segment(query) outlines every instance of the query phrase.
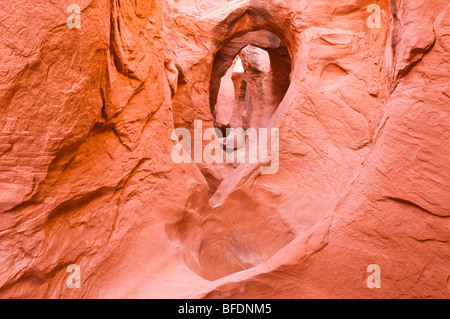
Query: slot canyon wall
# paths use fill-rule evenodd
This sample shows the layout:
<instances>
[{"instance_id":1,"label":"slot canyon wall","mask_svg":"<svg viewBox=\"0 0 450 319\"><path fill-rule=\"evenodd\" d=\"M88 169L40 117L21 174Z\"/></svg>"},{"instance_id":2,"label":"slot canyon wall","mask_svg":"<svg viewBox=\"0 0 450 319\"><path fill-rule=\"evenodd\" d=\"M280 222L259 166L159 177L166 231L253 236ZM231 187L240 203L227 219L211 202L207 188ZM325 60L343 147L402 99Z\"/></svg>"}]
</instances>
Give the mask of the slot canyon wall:
<instances>
[{"instance_id":1,"label":"slot canyon wall","mask_svg":"<svg viewBox=\"0 0 450 319\"><path fill-rule=\"evenodd\" d=\"M450 292L450 5L447 0L112 0L77 0L80 11L80 27L68 27L68 8L76 0L20 2L15 0L0 4L0 298L449 298ZM172 158L174 128L185 128L195 136L198 120L202 120L201 134L214 127L279 128L279 167L274 174L261 174L264 161L252 164L175 163ZM378 265L381 273L381 288L368 288L368 265ZM68 288L69 265L79 265L80 288ZM377 27L370 27L371 12L366 9L374 4L381 8Z\"/></svg>"}]
</instances>

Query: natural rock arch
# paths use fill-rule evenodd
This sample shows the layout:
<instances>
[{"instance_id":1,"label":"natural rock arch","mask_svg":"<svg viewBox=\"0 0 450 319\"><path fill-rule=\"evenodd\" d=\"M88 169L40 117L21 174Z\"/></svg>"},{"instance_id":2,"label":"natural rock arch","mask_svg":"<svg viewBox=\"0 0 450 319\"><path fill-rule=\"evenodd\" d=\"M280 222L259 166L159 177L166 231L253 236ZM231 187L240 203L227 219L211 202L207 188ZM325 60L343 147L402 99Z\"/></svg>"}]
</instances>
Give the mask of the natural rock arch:
<instances>
[{"instance_id":1,"label":"natural rock arch","mask_svg":"<svg viewBox=\"0 0 450 319\"><path fill-rule=\"evenodd\" d=\"M275 34L266 30L260 30L258 31L252 31L240 36L233 38L229 41L216 53L211 73L210 90L210 108L215 124L223 125L225 123L217 123L216 107L222 79L234 64L238 55L241 59L246 61L245 65L244 76L255 78L260 74L265 73L266 77L265 81L252 81L254 89L252 90L250 86L245 85L245 89L250 93L255 91L267 91L269 96L265 96L266 101L258 99L257 94L253 94L253 98L255 102L260 104L260 112L266 113L262 122L260 120L248 119L244 126L248 127L253 125L258 127L269 119L284 97L290 85L291 63L291 57L288 50L281 39ZM258 49L262 52L266 52L268 57L270 69L264 72L257 67L252 67L252 56L257 65L257 59ZM251 103L248 98L247 102L246 111L251 108Z\"/></svg>"}]
</instances>

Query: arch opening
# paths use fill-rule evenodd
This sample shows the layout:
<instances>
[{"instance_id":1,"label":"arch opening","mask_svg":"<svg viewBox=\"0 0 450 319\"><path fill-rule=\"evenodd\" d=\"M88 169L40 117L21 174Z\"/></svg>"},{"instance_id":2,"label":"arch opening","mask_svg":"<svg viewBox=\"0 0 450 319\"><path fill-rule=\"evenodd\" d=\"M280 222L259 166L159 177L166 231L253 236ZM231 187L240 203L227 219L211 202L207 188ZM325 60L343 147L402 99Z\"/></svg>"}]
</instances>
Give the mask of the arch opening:
<instances>
[{"instance_id":1,"label":"arch opening","mask_svg":"<svg viewBox=\"0 0 450 319\"><path fill-rule=\"evenodd\" d=\"M222 131L225 137L229 128L260 128L264 127L276 110L285 96L290 85L290 77L292 69L292 61L288 50L281 39L271 31L261 30L257 31L251 31L241 36L235 37L225 44L216 54L211 77L210 90L210 105L214 126Z\"/></svg>"}]
</instances>

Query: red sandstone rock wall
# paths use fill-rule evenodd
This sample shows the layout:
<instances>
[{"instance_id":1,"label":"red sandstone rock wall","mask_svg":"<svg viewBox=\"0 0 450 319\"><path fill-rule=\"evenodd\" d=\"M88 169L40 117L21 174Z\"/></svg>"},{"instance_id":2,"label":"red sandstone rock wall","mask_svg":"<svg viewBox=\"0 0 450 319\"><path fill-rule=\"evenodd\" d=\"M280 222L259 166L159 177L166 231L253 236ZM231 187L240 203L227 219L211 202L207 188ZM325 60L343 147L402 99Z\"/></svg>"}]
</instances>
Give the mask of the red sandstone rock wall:
<instances>
[{"instance_id":1,"label":"red sandstone rock wall","mask_svg":"<svg viewBox=\"0 0 450 319\"><path fill-rule=\"evenodd\" d=\"M0 297L75 298L131 297L158 298L200 297L205 298L444 298L450 295L450 135L449 104L450 6L447 0L264 1L154 0L79 0L80 28L67 26L69 0L55 4L43 0L24 5L14 0L0 4L0 251ZM245 38L247 33L264 29L280 37L291 58L290 86L279 107L249 120L261 127L280 128L280 162L277 174L261 175L260 164L175 164L171 157L173 128L184 128L194 131L194 120L203 120L203 132L215 125L214 103L219 81L243 46L265 40ZM367 266L377 264L381 271L381 289L367 287ZM80 289L67 288L68 265L77 264L81 272ZM380 7L380 27L370 27L368 7L374 3ZM274 70L286 74L279 65Z\"/></svg>"}]
</instances>

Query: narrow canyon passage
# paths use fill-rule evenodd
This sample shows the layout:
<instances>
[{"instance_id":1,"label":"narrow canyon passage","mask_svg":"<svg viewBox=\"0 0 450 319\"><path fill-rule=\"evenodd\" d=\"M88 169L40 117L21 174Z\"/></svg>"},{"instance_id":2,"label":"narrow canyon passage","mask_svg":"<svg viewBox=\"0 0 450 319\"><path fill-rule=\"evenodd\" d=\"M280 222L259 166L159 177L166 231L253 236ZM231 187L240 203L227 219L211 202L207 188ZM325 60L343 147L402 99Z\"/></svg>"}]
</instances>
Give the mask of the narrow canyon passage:
<instances>
[{"instance_id":1,"label":"narrow canyon passage","mask_svg":"<svg viewBox=\"0 0 450 319\"><path fill-rule=\"evenodd\" d=\"M215 52L211 65L210 79L207 83L209 94L208 114L196 114L206 128L215 128L216 135L211 139L218 141L220 156L225 159L232 158L231 162L226 161L209 163L201 162L194 162L207 182L209 199L220 198L228 198L223 204L215 205L211 200L206 208L203 201L192 204L199 213L188 212L182 221L186 232L176 237L189 238L183 241L187 256L187 263L194 271L208 279L217 279L235 272L258 265L293 239L292 229L282 220L276 220L271 217L273 208L262 208L245 192L240 191L236 183L243 179L242 172L262 165L259 157L254 163L250 159L250 147L263 145L260 141L267 139L268 154L279 151L272 147L275 139L269 126L270 121L286 95L291 83L292 63L290 54L284 43L275 33L265 30L237 32L238 35L230 38ZM197 130L195 126L196 117L186 115L195 111L194 96L190 84L204 78L205 74L191 73L180 66L176 68L178 75L177 91L172 99L175 127L188 130L195 136ZM195 146L194 136L185 147L190 153ZM256 242L248 236L255 232L264 240ZM177 233L179 224L170 225L170 233ZM194 228L200 228L200 238L194 238ZM256 144L252 144L251 138L255 136ZM266 136L259 135L265 129ZM208 142L203 141L203 150ZM258 227L254 222L259 218ZM197 213L205 217L198 218ZM201 133L205 133L204 126Z\"/></svg>"},{"instance_id":2,"label":"narrow canyon passage","mask_svg":"<svg viewBox=\"0 0 450 319\"><path fill-rule=\"evenodd\" d=\"M291 57L286 47L279 37L270 31L261 30L249 32L236 38L230 39L216 54L214 60L210 86L210 107L214 125L222 132L218 138L224 151L230 156L236 158L235 152L245 153L248 161L249 145L249 129L267 128L269 121L285 96L290 84L291 67ZM210 196L214 194L221 184L225 175L230 175L239 164L235 162L227 165L200 165L201 171L205 176L210 187ZM236 134L236 129L243 129ZM231 143L232 148L228 147Z\"/></svg>"}]
</instances>

